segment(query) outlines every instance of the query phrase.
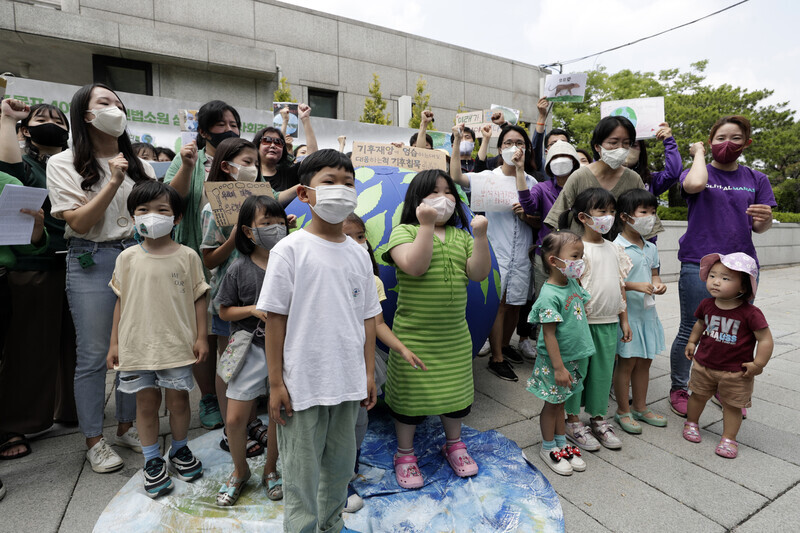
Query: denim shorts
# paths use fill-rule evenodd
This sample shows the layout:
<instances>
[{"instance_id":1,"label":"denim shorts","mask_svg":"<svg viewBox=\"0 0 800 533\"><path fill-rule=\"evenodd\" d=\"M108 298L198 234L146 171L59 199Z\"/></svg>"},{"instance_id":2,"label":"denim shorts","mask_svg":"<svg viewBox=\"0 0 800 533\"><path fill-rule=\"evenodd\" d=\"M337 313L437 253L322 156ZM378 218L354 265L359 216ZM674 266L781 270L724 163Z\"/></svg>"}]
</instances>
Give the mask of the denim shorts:
<instances>
[{"instance_id":1,"label":"denim shorts","mask_svg":"<svg viewBox=\"0 0 800 533\"><path fill-rule=\"evenodd\" d=\"M212 323L211 334L214 335L228 337L230 336L230 323L221 319L218 315L212 313Z\"/></svg>"},{"instance_id":2,"label":"denim shorts","mask_svg":"<svg viewBox=\"0 0 800 533\"><path fill-rule=\"evenodd\" d=\"M192 374L193 365L188 365L169 369L154 370L120 371L118 390L123 393L134 394L141 390L148 388L160 388L171 389L181 391L191 391L194 387L193 372Z\"/></svg>"}]
</instances>

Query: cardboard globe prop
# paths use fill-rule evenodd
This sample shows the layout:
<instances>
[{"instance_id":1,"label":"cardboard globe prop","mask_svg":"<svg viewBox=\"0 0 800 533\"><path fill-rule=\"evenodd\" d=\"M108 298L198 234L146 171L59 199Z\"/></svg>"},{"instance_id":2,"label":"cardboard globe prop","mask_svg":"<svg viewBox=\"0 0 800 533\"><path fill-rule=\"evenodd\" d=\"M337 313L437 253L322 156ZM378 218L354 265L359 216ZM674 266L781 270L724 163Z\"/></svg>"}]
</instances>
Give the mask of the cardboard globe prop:
<instances>
[{"instance_id":1,"label":"cardboard globe prop","mask_svg":"<svg viewBox=\"0 0 800 533\"><path fill-rule=\"evenodd\" d=\"M393 167L375 166L357 168L355 173L358 204L355 211L365 222L368 240L375 251L375 258L379 265L380 275L386 290L387 300L382 303L384 320L391 327L397 303L396 278L394 268L383 261L382 256L386 249L392 229L399 222L408 185L416 174L415 171ZM500 276L494 252L490 250L492 265L492 269L487 279L479 283L470 281L467 290L467 300L466 317L473 344L474 357L487 339L499 305ZM311 221L311 210L307 204L295 199L286 209L287 214L297 215L297 228L303 227ZM473 215L465 204L465 212L470 221Z\"/></svg>"}]
</instances>

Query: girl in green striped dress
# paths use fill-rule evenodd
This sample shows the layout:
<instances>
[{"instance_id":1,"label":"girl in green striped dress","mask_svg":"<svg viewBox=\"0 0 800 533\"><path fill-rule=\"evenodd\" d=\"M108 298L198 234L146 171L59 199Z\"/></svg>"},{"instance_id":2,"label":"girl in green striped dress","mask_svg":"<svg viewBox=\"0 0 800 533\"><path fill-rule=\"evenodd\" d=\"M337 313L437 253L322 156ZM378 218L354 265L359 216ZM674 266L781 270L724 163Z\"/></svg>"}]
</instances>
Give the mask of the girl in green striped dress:
<instances>
[{"instance_id":1,"label":"girl in green striped dress","mask_svg":"<svg viewBox=\"0 0 800 533\"><path fill-rule=\"evenodd\" d=\"M467 286L470 280L481 281L487 277L491 269L489 246L486 234L489 222L482 216L475 216L471 222L473 236L469 231L463 206L450 175L440 170L427 170L415 175L406 193L400 224L393 229L384 259L396 265L398 300L392 331L427 366L425 371L418 365L411 365L398 353L391 351L385 388L387 403L395 420L398 448L394 461L396 479L402 488L419 488L424 484L413 448L415 427L430 415L440 415L446 438L442 451L455 473L462 477L477 475L478 467L461 440L461 419L469 413L473 401L472 352L471 339L466 320Z\"/></svg>"}]
</instances>

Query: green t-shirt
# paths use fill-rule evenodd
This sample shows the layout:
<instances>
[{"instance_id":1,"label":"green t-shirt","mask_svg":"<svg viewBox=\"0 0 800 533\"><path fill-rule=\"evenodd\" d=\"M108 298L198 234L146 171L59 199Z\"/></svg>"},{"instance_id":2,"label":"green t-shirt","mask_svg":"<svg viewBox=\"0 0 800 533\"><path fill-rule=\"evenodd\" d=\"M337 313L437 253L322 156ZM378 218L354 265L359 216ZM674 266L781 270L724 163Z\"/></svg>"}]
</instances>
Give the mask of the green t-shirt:
<instances>
[{"instance_id":1,"label":"green t-shirt","mask_svg":"<svg viewBox=\"0 0 800 533\"><path fill-rule=\"evenodd\" d=\"M556 336L562 361L572 361L589 357L594 354L595 350L588 325L585 308L585 302L589 300L590 294L573 279L567 279L567 286L559 286L546 282L542 287L539 296L533 306L528 318L529 322L534 324L557 323ZM537 353L548 355L544 339L544 332L541 328L537 345Z\"/></svg>"}]
</instances>

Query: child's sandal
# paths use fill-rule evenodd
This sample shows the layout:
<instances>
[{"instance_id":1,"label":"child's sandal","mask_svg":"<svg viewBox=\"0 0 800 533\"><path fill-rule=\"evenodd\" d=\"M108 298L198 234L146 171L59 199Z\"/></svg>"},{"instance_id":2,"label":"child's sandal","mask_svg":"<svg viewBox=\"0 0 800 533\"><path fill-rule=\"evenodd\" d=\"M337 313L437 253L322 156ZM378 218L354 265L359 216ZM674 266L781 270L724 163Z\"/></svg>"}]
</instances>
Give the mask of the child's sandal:
<instances>
[{"instance_id":1,"label":"child's sandal","mask_svg":"<svg viewBox=\"0 0 800 533\"><path fill-rule=\"evenodd\" d=\"M221 487L218 492L216 499L216 505L222 507L233 506L239 498L250 476L249 470L246 476L238 478L231 476L229 478Z\"/></svg>"},{"instance_id":2,"label":"child's sandal","mask_svg":"<svg viewBox=\"0 0 800 533\"><path fill-rule=\"evenodd\" d=\"M685 422L683 428L683 438L688 441L695 443L701 442L702 438L699 432L699 427L697 423L689 422Z\"/></svg>"},{"instance_id":3,"label":"child's sandal","mask_svg":"<svg viewBox=\"0 0 800 533\"><path fill-rule=\"evenodd\" d=\"M732 459L737 457L738 453L738 442L727 438L723 437L720 442L716 448L715 453L719 456L726 458Z\"/></svg>"},{"instance_id":4,"label":"child's sandal","mask_svg":"<svg viewBox=\"0 0 800 533\"><path fill-rule=\"evenodd\" d=\"M267 448L268 434L268 426L263 423L259 418L257 418L247 425L247 433L251 440L258 442L264 450Z\"/></svg>"},{"instance_id":5,"label":"child's sandal","mask_svg":"<svg viewBox=\"0 0 800 533\"><path fill-rule=\"evenodd\" d=\"M266 489L267 496L270 500L275 501L281 500L283 498L282 483L282 478L278 472L272 472L262 478L262 482Z\"/></svg>"},{"instance_id":6,"label":"child's sandal","mask_svg":"<svg viewBox=\"0 0 800 533\"><path fill-rule=\"evenodd\" d=\"M398 483L402 488L409 489L414 489L422 487L424 483L422 476L417 463L417 457L413 455L396 455L393 459L396 478Z\"/></svg>"},{"instance_id":7,"label":"child's sandal","mask_svg":"<svg viewBox=\"0 0 800 533\"><path fill-rule=\"evenodd\" d=\"M654 413L650 408L648 408L641 412L633 410L631 412L635 420L643 422L656 427L667 427L667 419L662 415Z\"/></svg>"},{"instance_id":8,"label":"child's sandal","mask_svg":"<svg viewBox=\"0 0 800 533\"><path fill-rule=\"evenodd\" d=\"M476 475L479 469L477 464L468 453L466 449L466 445L462 442L458 442L450 446L444 445L442 451L454 472L460 477L468 477Z\"/></svg>"}]
</instances>

